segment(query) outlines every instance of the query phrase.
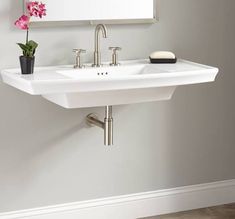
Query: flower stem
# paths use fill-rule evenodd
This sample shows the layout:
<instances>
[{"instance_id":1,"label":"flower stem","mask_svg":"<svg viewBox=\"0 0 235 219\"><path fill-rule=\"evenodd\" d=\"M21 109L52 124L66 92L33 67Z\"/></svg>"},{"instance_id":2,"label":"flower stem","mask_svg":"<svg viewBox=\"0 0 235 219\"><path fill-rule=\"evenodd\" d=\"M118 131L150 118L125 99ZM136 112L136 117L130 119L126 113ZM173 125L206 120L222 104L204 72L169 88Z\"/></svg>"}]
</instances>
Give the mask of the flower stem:
<instances>
[{"instance_id":1,"label":"flower stem","mask_svg":"<svg viewBox=\"0 0 235 219\"><path fill-rule=\"evenodd\" d=\"M28 43L29 39L29 29L27 29L26 38L26 45Z\"/></svg>"}]
</instances>

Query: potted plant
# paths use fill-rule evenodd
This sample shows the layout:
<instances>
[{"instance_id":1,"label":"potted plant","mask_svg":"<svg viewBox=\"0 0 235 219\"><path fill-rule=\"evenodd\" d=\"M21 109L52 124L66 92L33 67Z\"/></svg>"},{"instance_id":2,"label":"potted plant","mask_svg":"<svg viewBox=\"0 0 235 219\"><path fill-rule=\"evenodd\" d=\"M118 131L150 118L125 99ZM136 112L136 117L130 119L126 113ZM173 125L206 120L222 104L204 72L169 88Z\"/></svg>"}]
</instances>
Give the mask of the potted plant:
<instances>
[{"instance_id":1,"label":"potted plant","mask_svg":"<svg viewBox=\"0 0 235 219\"><path fill-rule=\"evenodd\" d=\"M31 40L29 40L29 33L30 21L31 17L34 17L41 18L46 15L46 9L45 4L42 3L37 1L28 1L26 7L26 14L22 15L15 23L15 24L19 29L27 31L26 32L26 42L24 43L17 43L22 50L23 54L20 57L21 73L24 74L33 74L34 70L35 54L36 48L37 50L38 45L35 41Z\"/></svg>"}]
</instances>

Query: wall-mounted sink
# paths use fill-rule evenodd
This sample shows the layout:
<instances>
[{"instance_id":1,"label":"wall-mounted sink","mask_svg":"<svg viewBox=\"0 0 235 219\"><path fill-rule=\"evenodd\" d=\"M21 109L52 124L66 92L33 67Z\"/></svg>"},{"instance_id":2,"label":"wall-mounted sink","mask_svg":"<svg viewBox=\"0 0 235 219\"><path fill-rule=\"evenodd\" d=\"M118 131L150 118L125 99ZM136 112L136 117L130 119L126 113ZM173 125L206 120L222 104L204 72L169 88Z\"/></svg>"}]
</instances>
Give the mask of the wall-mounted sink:
<instances>
[{"instance_id":1,"label":"wall-mounted sink","mask_svg":"<svg viewBox=\"0 0 235 219\"><path fill-rule=\"evenodd\" d=\"M61 106L67 108L75 108L127 104L163 100L167 100L171 98L177 86L184 85L210 82L214 81L218 72L217 68L211 67L190 62L184 60L180 60L175 64L149 64L149 60L134 60L121 62L121 66L113 67L106 65L100 68L95 68L89 67L82 69L75 69L71 66L61 66L36 68L34 75L22 75L19 69L2 70L1 74L4 82L20 90L33 95L41 95L48 100Z\"/></svg>"}]
</instances>

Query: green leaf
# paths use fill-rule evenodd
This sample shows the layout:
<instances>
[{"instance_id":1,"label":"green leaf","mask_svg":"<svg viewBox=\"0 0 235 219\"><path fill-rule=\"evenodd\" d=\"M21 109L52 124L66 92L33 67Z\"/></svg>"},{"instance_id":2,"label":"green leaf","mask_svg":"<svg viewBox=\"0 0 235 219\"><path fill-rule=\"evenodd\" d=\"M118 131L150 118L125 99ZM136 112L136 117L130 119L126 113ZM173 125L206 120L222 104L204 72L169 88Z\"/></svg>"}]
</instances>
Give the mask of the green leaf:
<instances>
[{"instance_id":1,"label":"green leaf","mask_svg":"<svg viewBox=\"0 0 235 219\"><path fill-rule=\"evenodd\" d=\"M31 40L29 42L25 44L19 43L17 43L19 46L23 51L23 55L29 57L33 57L35 53L36 49L38 46L39 45L35 42Z\"/></svg>"},{"instance_id":2,"label":"green leaf","mask_svg":"<svg viewBox=\"0 0 235 219\"><path fill-rule=\"evenodd\" d=\"M18 44L20 48L24 51L25 51L29 48L27 46L21 43L17 43L17 46Z\"/></svg>"},{"instance_id":3,"label":"green leaf","mask_svg":"<svg viewBox=\"0 0 235 219\"><path fill-rule=\"evenodd\" d=\"M35 41L31 40L26 44L29 46L30 46L31 50L35 50L38 46L38 45Z\"/></svg>"}]
</instances>

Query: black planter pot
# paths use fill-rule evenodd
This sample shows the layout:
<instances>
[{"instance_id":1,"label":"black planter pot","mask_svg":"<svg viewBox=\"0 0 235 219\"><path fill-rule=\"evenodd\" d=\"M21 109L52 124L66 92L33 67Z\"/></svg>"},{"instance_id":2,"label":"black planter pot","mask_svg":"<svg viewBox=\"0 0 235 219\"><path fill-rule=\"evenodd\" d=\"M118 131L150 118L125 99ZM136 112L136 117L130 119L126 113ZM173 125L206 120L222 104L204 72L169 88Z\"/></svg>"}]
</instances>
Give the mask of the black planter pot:
<instances>
[{"instance_id":1,"label":"black planter pot","mask_svg":"<svg viewBox=\"0 0 235 219\"><path fill-rule=\"evenodd\" d=\"M24 74L33 74L34 70L35 57L31 57L21 56L20 57L21 73Z\"/></svg>"}]
</instances>

